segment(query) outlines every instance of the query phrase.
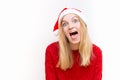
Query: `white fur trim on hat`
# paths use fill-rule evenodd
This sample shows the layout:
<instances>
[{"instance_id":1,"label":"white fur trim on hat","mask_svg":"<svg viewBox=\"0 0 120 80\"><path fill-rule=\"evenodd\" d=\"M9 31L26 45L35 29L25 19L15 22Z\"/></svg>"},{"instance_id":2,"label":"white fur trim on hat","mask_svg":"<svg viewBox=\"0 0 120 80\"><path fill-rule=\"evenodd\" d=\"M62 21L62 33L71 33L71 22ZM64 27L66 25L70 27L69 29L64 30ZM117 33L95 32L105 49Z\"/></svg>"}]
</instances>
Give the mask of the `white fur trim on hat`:
<instances>
[{"instance_id":1,"label":"white fur trim on hat","mask_svg":"<svg viewBox=\"0 0 120 80\"><path fill-rule=\"evenodd\" d=\"M86 18L84 16L81 11L77 10L73 8L69 8L65 10L59 15L58 24L60 24L60 22L63 16L65 16L67 14L73 13L77 15L87 24Z\"/></svg>"}]
</instances>

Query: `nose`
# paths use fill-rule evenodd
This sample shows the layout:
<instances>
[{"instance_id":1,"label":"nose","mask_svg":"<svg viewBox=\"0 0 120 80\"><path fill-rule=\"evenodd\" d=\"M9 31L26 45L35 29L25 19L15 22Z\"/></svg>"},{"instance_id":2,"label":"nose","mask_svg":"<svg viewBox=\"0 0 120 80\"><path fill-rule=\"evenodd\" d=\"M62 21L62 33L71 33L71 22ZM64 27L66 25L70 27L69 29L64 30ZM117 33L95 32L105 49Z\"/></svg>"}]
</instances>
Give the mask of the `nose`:
<instances>
[{"instance_id":1,"label":"nose","mask_svg":"<svg viewBox=\"0 0 120 80\"><path fill-rule=\"evenodd\" d=\"M69 29L72 29L74 26L72 23L69 23Z\"/></svg>"}]
</instances>

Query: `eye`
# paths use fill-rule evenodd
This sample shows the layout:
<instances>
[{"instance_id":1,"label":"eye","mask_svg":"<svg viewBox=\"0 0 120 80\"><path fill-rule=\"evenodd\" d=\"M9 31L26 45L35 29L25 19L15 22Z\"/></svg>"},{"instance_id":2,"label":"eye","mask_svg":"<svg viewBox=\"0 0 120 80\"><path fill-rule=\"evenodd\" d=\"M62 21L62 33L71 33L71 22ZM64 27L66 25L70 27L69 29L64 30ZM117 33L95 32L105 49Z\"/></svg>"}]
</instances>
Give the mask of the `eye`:
<instances>
[{"instance_id":1,"label":"eye","mask_svg":"<svg viewBox=\"0 0 120 80\"><path fill-rule=\"evenodd\" d=\"M69 23L63 22L62 25L62 27L66 27L68 24Z\"/></svg>"},{"instance_id":2,"label":"eye","mask_svg":"<svg viewBox=\"0 0 120 80\"><path fill-rule=\"evenodd\" d=\"M77 19L73 19L74 24L75 23L79 22L79 20Z\"/></svg>"}]
</instances>

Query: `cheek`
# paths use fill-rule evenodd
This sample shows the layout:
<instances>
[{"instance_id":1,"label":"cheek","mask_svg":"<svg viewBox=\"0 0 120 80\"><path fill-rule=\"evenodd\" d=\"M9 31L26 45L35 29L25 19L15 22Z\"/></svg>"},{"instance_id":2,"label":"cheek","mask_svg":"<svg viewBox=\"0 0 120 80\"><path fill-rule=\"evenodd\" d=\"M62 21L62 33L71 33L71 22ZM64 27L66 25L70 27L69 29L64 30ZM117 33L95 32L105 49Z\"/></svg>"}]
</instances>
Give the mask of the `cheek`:
<instances>
[{"instance_id":1,"label":"cheek","mask_svg":"<svg viewBox=\"0 0 120 80\"><path fill-rule=\"evenodd\" d=\"M77 23L77 28L80 29L81 27L80 22L78 25Z\"/></svg>"},{"instance_id":2,"label":"cheek","mask_svg":"<svg viewBox=\"0 0 120 80\"><path fill-rule=\"evenodd\" d=\"M63 28L63 31L65 35L67 35L67 31L68 33L67 28Z\"/></svg>"}]
</instances>

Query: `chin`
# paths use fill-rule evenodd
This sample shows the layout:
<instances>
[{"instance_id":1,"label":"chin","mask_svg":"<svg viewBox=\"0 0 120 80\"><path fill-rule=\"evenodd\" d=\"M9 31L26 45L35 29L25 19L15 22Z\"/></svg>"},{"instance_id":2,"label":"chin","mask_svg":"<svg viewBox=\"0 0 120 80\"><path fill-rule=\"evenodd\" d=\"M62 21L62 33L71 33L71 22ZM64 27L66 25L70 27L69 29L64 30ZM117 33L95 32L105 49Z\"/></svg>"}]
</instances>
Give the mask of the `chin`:
<instances>
[{"instance_id":1,"label":"chin","mask_svg":"<svg viewBox=\"0 0 120 80\"><path fill-rule=\"evenodd\" d=\"M75 44L79 44L80 43L79 39L78 41L70 41L70 43Z\"/></svg>"}]
</instances>

